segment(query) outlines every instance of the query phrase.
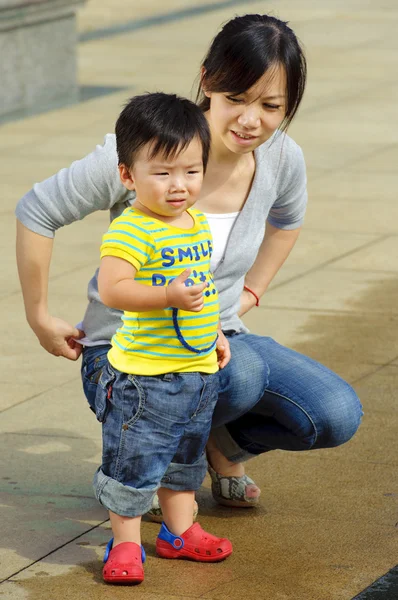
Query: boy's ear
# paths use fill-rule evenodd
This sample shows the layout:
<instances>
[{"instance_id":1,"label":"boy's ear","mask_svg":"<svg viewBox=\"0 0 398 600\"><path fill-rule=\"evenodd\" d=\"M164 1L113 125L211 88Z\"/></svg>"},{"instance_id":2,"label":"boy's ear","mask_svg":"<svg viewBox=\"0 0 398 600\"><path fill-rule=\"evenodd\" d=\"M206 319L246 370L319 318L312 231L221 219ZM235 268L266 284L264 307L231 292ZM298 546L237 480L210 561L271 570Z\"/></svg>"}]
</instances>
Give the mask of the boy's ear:
<instances>
[{"instance_id":1,"label":"boy's ear","mask_svg":"<svg viewBox=\"0 0 398 600\"><path fill-rule=\"evenodd\" d=\"M131 191L135 190L135 183L131 173L127 166L123 164L119 164L118 167L120 178L122 183L127 189Z\"/></svg>"}]
</instances>

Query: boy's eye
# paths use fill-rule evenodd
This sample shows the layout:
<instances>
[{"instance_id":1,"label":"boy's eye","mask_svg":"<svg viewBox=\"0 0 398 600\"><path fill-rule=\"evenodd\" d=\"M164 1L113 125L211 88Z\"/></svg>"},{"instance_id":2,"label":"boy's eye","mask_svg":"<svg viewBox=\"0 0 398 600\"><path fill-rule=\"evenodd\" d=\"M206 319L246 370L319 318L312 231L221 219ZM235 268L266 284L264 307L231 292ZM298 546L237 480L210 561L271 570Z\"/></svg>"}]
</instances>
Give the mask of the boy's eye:
<instances>
[{"instance_id":1,"label":"boy's eye","mask_svg":"<svg viewBox=\"0 0 398 600\"><path fill-rule=\"evenodd\" d=\"M191 170L187 172L190 174L197 174L200 172L197 170Z\"/></svg>"},{"instance_id":2,"label":"boy's eye","mask_svg":"<svg viewBox=\"0 0 398 600\"><path fill-rule=\"evenodd\" d=\"M168 173L166 172L157 172L159 173L155 173L155 175L168 175Z\"/></svg>"}]
</instances>

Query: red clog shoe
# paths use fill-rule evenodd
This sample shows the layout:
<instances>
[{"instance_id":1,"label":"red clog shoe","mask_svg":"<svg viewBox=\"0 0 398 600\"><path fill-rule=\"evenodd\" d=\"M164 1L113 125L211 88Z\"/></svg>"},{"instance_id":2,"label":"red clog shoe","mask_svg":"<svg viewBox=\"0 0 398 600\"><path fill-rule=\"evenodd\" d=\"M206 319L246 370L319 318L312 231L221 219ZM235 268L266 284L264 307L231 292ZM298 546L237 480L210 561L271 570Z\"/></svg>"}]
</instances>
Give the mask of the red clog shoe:
<instances>
[{"instance_id":1,"label":"red clog shoe","mask_svg":"<svg viewBox=\"0 0 398 600\"><path fill-rule=\"evenodd\" d=\"M127 584L140 584L144 579L144 571L142 566L146 559L145 552L142 546L132 542L124 542L113 548L113 539L111 539L106 548L103 561L105 564L103 570L103 578L106 583Z\"/></svg>"},{"instance_id":2,"label":"red clog shoe","mask_svg":"<svg viewBox=\"0 0 398 600\"><path fill-rule=\"evenodd\" d=\"M219 538L211 534L204 531L198 523L194 524L180 536L174 536L168 529L164 522L162 526L156 541L156 549L157 555L163 558L176 559L185 559L203 562L217 562L223 560L232 554L232 544L227 538Z\"/></svg>"}]
</instances>

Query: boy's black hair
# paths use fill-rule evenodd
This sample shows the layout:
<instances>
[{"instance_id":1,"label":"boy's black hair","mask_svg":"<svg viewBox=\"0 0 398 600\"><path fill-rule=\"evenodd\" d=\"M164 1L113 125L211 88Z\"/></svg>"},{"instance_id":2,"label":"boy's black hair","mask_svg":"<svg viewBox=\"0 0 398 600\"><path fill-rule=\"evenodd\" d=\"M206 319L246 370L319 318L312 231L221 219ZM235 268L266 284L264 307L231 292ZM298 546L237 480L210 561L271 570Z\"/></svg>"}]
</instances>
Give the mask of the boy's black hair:
<instances>
[{"instance_id":1,"label":"boy's black hair","mask_svg":"<svg viewBox=\"0 0 398 600\"><path fill-rule=\"evenodd\" d=\"M194 138L198 138L201 143L203 151L202 155L204 171L206 170L210 148L210 133L207 121L201 109L195 104L187 99L172 94L158 93L148 93L131 98L120 114L115 127L118 158L119 164L124 164L129 168L133 165L137 152L148 143L152 143L149 156L151 159L160 153L166 158L172 158L187 147Z\"/></svg>"}]
</instances>

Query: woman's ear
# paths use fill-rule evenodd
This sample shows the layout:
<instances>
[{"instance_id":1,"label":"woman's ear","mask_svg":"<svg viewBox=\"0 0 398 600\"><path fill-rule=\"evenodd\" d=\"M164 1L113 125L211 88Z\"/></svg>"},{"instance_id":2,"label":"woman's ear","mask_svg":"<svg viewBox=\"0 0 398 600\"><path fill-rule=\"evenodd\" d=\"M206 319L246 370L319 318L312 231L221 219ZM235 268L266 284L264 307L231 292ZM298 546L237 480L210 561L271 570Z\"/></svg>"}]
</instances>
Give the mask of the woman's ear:
<instances>
[{"instance_id":1,"label":"woman's ear","mask_svg":"<svg viewBox=\"0 0 398 600\"><path fill-rule=\"evenodd\" d=\"M127 189L131 191L135 190L135 184L131 171L127 167L127 166L123 164L119 164L118 167L121 182Z\"/></svg>"},{"instance_id":2,"label":"woman's ear","mask_svg":"<svg viewBox=\"0 0 398 600\"><path fill-rule=\"evenodd\" d=\"M205 81L206 77L206 70L204 66L202 66L200 70L200 82L201 88L205 96L207 96L209 99L211 96L211 92L208 92L206 89L206 85Z\"/></svg>"}]
</instances>

